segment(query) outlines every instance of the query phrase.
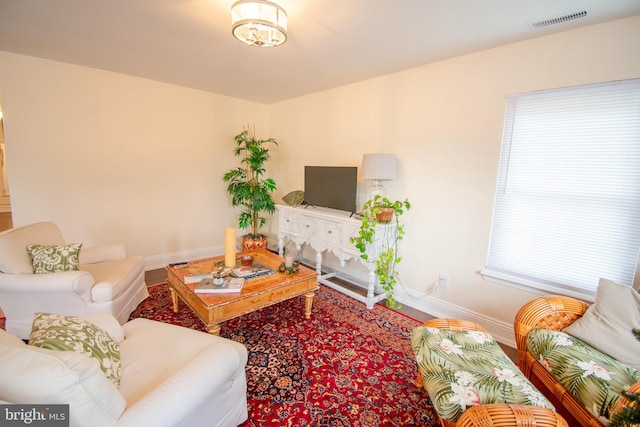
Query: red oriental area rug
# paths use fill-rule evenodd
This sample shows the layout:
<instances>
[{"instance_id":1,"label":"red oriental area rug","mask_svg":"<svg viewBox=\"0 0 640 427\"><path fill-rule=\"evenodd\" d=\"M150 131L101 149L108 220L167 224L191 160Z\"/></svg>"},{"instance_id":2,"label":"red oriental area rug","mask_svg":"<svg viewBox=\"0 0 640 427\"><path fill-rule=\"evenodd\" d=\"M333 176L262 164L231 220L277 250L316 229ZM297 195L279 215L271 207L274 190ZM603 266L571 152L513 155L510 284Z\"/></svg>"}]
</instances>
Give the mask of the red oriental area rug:
<instances>
[{"instance_id":1,"label":"red oriental area rug","mask_svg":"<svg viewBox=\"0 0 640 427\"><path fill-rule=\"evenodd\" d=\"M378 304L370 311L363 304L322 285L314 298L312 319L304 320L304 297L298 297L228 321L222 327L220 335L246 345L249 355L246 373L248 390L249 419L242 426L342 427L407 426L437 426L439 421L426 392L412 384L418 368L410 345L410 332L419 322ZM204 325L181 300L179 313L173 313L167 284L149 286L151 296L138 307L131 317L142 317L204 331Z\"/></svg>"}]
</instances>

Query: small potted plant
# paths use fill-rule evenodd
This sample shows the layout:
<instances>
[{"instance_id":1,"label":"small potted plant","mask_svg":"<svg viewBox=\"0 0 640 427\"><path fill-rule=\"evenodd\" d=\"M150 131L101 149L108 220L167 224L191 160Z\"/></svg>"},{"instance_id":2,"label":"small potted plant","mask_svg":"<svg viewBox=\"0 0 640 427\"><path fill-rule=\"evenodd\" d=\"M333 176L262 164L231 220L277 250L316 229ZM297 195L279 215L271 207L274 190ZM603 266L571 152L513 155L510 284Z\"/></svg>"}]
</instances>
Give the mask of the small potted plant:
<instances>
[{"instance_id":1,"label":"small potted plant","mask_svg":"<svg viewBox=\"0 0 640 427\"><path fill-rule=\"evenodd\" d=\"M232 197L232 207L242 206L242 210L239 216L238 223L239 228L243 229L250 228L250 233L242 237L242 250L262 249L267 247L267 240L265 236L259 233L259 229L266 223L266 218L260 215L264 213L271 214L275 213L275 204L272 194L276 187L276 182L271 178L263 177L266 171L265 166L270 158L269 150L266 145L271 143L277 145L277 141L273 138L265 139L256 139L254 130L245 129L234 137L235 145L234 154L241 157L240 166L230 170L223 175L223 181L228 184L227 191Z\"/></svg>"},{"instance_id":2,"label":"small potted plant","mask_svg":"<svg viewBox=\"0 0 640 427\"><path fill-rule=\"evenodd\" d=\"M394 298L394 289L397 282L397 265L401 260L397 249L399 240L403 239L405 233L404 225L399 218L411 207L409 199L392 201L379 195L375 195L372 199L367 200L363 206L359 236L350 238L350 242L360 251L360 257L368 261L370 257L369 248L375 241L380 250L373 261L375 266L374 271L378 278L380 284L385 292L388 306L394 308L398 307ZM379 224L391 224L391 226L384 227L380 230L375 230ZM385 215L383 211L390 211L391 217Z\"/></svg>"}]
</instances>

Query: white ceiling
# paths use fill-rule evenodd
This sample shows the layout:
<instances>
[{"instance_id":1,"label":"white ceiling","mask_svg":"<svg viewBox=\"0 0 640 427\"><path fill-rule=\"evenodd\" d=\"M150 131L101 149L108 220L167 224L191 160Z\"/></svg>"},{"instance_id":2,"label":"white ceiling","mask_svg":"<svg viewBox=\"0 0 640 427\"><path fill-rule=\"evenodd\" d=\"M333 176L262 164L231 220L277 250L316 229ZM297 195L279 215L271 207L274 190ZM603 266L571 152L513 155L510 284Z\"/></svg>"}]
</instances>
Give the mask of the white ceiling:
<instances>
[{"instance_id":1,"label":"white ceiling","mask_svg":"<svg viewBox=\"0 0 640 427\"><path fill-rule=\"evenodd\" d=\"M640 14L640 0L274 0L286 9L289 19L289 37L285 45L274 48L248 47L232 38L230 26L230 7L234 0L0 0L0 50L55 60L132 75L264 103L272 103L475 51L582 26ZM588 11L585 18L534 30L531 23L583 10Z\"/></svg>"}]
</instances>

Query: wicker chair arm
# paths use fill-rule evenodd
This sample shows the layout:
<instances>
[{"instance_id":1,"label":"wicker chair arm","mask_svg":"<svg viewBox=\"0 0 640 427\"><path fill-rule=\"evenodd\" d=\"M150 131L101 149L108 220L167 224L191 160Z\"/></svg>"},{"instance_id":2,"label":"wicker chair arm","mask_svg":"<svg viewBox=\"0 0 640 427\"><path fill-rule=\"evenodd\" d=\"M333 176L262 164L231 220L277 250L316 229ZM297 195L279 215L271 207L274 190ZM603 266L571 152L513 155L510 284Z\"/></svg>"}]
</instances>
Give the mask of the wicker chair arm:
<instances>
[{"instance_id":1,"label":"wicker chair arm","mask_svg":"<svg viewBox=\"0 0 640 427\"><path fill-rule=\"evenodd\" d=\"M457 332L468 331L472 330L486 332L486 330L477 324L473 322L465 320L455 319L440 318L437 318L426 321L422 326L435 328Z\"/></svg>"},{"instance_id":2,"label":"wicker chair arm","mask_svg":"<svg viewBox=\"0 0 640 427\"><path fill-rule=\"evenodd\" d=\"M526 303L518 312L515 317L514 325L514 329L519 358L519 360L523 360L526 352L526 341L528 333L535 328L541 328L551 330L561 330L568 326L583 315L589 306L584 302L577 299L565 296L556 295L537 298Z\"/></svg>"},{"instance_id":3,"label":"wicker chair arm","mask_svg":"<svg viewBox=\"0 0 640 427\"><path fill-rule=\"evenodd\" d=\"M624 406L629 406L633 403L630 400L623 396L618 402L612 413L613 414L617 413L617 412L621 411ZM640 394L640 381L639 381L630 386L628 390L628 392L633 393Z\"/></svg>"},{"instance_id":4,"label":"wicker chair arm","mask_svg":"<svg viewBox=\"0 0 640 427\"><path fill-rule=\"evenodd\" d=\"M460 417L455 425L457 427L500 427L525 426L552 427L568 427L567 422L557 413L549 409L534 406L530 406L511 404L486 404L467 409Z\"/></svg>"}]
</instances>

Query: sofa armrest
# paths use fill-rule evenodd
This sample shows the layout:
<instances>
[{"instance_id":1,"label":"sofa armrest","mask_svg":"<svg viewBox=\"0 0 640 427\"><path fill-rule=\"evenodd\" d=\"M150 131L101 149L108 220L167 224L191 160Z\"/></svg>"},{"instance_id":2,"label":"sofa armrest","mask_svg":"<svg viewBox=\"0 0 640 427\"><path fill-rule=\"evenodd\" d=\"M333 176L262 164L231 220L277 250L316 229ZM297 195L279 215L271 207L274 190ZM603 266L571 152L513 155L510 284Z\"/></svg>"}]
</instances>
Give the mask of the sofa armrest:
<instances>
[{"instance_id":1,"label":"sofa armrest","mask_svg":"<svg viewBox=\"0 0 640 427\"><path fill-rule=\"evenodd\" d=\"M90 264L108 261L120 261L126 259L126 249L124 244L115 244L111 245L102 245L86 247L82 247L79 257L79 264Z\"/></svg>"},{"instance_id":2,"label":"sofa armrest","mask_svg":"<svg viewBox=\"0 0 640 427\"><path fill-rule=\"evenodd\" d=\"M583 315L589 306L584 302L577 299L565 296L556 295L537 298L523 305L516 315L514 322L514 329L519 361L522 364L526 359L527 346L526 345L527 336L532 329L537 328L541 328L549 330L561 330L568 326Z\"/></svg>"},{"instance_id":3,"label":"sofa armrest","mask_svg":"<svg viewBox=\"0 0 640 427\"><path fill-rule=\"evenodd\" d=\"M220 405L216 397L223 398L225 390L229 389L231 381L241 381L246 382L244 371L247 358L246 348L240 346L236 343L218 342L205 348L178 371L144 395L141 399L129 405L117 423L118 427L149 425L157 427L168 427L181 425L184 420L189 418L203 403L210 406ZM209 421L209 425L213 425L214 421Z\"/></svg>"},{"instance_id":4,"label":"sofa armrest","mask_svg":"<svg viewBox=\"0 0 640 427\"><path fill-rule=\"evenodd\" d=\"M91 291L95 278L87 271L69 271L65 272L44 274L14 274L0 273L0 305L6 317L5 329L23 339L29 338L34 312L69 313L83 313L87 306L92 302Z\"/></svg>"},{"instance_id":5,"label":"sofa armrest","mask_svg":"<svg viewBox=\"0 0 640 427\"><path fill-rule=\"evenodd\" d=\"M0 274L0 295L5 294L11 294L32 295L46 298L46 295L61 292L72 292L78 295L84 300L91 302L91 289L95 282L93 276L87 271L77 270L79 271L72 271L44 274Z\"/></svg>"},{"instance_id":6,"label":"sofa armrest","mask_svg":"<svg viewBox=\"0 0 640 427\"><path fill-rule=\"evenodd\" d=\"M448 318L435 318L429 320L425 322L422 326L429 327L446 330L457 332L470 331L478 331L485 332L487 331L475 322L465 320Z\"/></svg>"},{"instance_id":7,"label":"sofa armrest","mask_svg":"<svg viewBox=\"0 0 640 427\"><path fill-rule=\"evenodd\" d=\"M513 404L484 404L477 406L471 407L462 414L455 425L457 427L506 427L526 425L541 427L568 427L567 421L551 409L533 406Z\"/></svg>"}]
</instances>

